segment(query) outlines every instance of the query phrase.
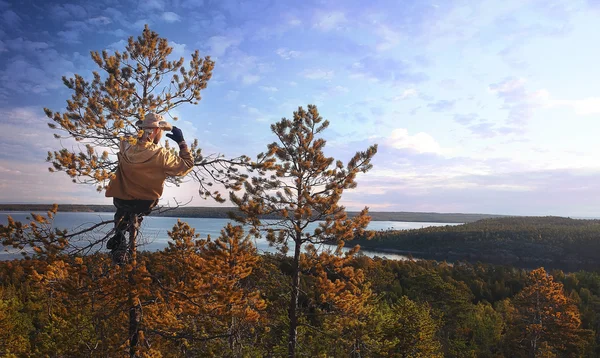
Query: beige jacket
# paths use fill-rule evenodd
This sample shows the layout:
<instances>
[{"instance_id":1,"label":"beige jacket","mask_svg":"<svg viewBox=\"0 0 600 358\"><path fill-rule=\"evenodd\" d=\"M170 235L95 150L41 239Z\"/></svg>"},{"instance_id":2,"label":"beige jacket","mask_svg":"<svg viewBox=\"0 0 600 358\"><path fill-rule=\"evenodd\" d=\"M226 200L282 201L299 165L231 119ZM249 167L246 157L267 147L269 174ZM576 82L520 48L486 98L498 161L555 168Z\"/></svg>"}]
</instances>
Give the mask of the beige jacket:
<instances>
[{"instance_id":1,"label":"beige jacket","mask_svg":"<svg viewBox=\"0 0 600 358\"><path fill-rule=\"evenodd\" d=\"M138 199L145 200L155 200L160 198L163 192L164 181L169 176L184 176L192 170L194 161L189 150L185 144L180 148L179 157L160 146L150 142L139 143L134 146L124 140L120 145L120 150L118 154L118 167L115 178L110 181L104 196L128 200Z\"/></svg>"}]
</instances>

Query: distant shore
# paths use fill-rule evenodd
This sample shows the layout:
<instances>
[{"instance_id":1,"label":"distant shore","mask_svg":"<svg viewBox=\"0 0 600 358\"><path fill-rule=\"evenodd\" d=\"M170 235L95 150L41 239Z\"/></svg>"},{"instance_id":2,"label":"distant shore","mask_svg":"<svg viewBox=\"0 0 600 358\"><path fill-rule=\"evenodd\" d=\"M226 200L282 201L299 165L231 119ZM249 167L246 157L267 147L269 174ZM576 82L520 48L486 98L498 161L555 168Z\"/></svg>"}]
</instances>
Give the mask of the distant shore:
<instances>
[{"instance_id":1,"label":"distant shore","mask_svg":"<svg viewBox=\"0 0 600 358\"><path fill-rule=\"evenodd\" d=\"M504 215L456 213L414 212L402 212L370 211L370 215L373 221L427 222L448 223L468 223L487 218L492 218L503 217ZM180 208L170 209L160 213L152 213L156 216L199 218L228 218L230 212L238 212L236 207L178 207ZM111 205L89 205L59 204L59 212L112 212L116 209ZM9 211L44 212L51 208L52 204L0 204L0 211ZM348 211L348 215L352 217L358 214L358 212Z\"/></svg>"}]
</instances>

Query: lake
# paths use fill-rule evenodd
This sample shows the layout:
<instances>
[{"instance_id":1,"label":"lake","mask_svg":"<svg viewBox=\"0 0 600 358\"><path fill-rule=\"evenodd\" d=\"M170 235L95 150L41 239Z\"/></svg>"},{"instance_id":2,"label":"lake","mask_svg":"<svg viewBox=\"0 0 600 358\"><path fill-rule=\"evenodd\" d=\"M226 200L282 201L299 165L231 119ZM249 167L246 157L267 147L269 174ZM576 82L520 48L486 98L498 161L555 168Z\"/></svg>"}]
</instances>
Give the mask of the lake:
<instances>
[{"instance_id":1,"label":"lake","mask_svg":"<svg viewBox=\"0 0 600 358\"><path fill-rule=\"evenodd\" d=\"M155 217L151 216L144 218L141 228L140 243L140 249L153 251L165 248L169 239L167 232L172 229L178 218L170 217ZM72 230L84 229L102 221L113 220L113 213L103 213L59 212L55 217L53 227ZM221 230L231 220L225 219L199 218L180 218L187 223L202 237L209 235L215 238L219 236ZM399 230L414 229L432 226L457 225L444 223L420 222L373 221L368 226L368 230ZM27 222L26 217L31 214L27 212L0 212L0 224L6 224L8 215L18 221ZM397 260L405 260L406 256L387 253L360 250L364 254L371 257L377 256ZM82 235L83 240L103 237L112 227L112 223L97 230L92 234ZM265 239L254 239L255 244L259 252L275 252L274 248L270 247ZM0 259L11 259L15 255L0 251Z\"/></svg>"}]
</instances>

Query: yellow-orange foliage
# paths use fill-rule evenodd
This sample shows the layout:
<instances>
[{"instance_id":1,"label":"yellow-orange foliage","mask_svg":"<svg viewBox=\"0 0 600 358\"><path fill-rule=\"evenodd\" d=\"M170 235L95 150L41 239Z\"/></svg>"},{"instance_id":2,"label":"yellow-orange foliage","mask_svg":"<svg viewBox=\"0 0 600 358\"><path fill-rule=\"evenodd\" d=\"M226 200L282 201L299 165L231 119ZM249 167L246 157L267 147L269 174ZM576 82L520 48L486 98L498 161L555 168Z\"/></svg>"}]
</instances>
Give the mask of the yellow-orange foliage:
<instances>
[{"instance_id":1,"label":"yellow-orange foliage","mask_svg":"<svg viewBox=\"0 0 600 358\"><path fill-rule=\"evenodd\" d=\"M178 341L185 340L200 354L198 342L214 339L221 339L227 342L226 347L232 351L239 349L240 336L250 333L252 326L261 319L261 312L267 307L259 291L245 285L245 279L249 276L260 260L249 237L244 237L242 227L228 225L217 239L200 239L195 230L185 223L179 221L169 234L173 240L157 261L159 267L150 268L151 274L157 285L160 302L150 314L151 318L147 326L149 332ZM202 354L210 354L204 350Z\"/></svg>"},{"instance_id":2,"label":"yellow-orange foliage","mask_svg":"<svg viewBox=\"0 0 600 358\"><path fill-rule=\"evenodd\" d=\"M539 268L529 273L527 286L515 298L514 303L516 310L514 322L521 331L520 339L524 349L534 356L538 356L541 351L559 353L564 352L569 349L575 349L585 338L586 332L580 329L581 322L579 310L564 293L562 283L554 281L552 276L548 275L543 268Z\"/></svg>"},{"instance_id":3,"label":"yellow-orange foliage","mask_svg":"<svg viewBox=\"0 0 600 358\"><path fill-rule=\"evenodd\" d=\"M135 123L150 111L167 115L171 109L183 104L198 104L201 99L201 91L207 87L215 65L209 56L202 58L197 50L192 55L188 65L184 67L184 58L169 60L173 50L166 40L146 26L141 36L129 38L125 50L112 53L92 51L90 56L100 70L94 72L91 81L76 73L73 78L63 77L63 84L73 92L63 113L44 108L45 114L52 120L48 127L57 131L54 135L57 139L70 138L81 144L83 148L64 148L48 152L47 161L51 163L50 172L65 172L73 181L96 185L97 191L102 191L107 183L114 175L117 165L116 153L122 140L134 143L141 134ZM248 159L244 156L228 160L217 154L203 155L198 145L198 140L194 140L190 147L194 157L196 166L193 176L200 185L200 195L223 201L219 192L210 187L215 183L219 183L230 189L238 189L241 181L236 166L245 164ZM168 178L174 182L179 183L179 178Z\"/></svg>"},{"instance_id":4,"label":"yellow-orange foliage","mask_svg":"<svg viewBox=\"0 0 600 358\"><path fill-rule=\"evenodd\" d=\"M240 197L231 192L230 200L237 205L244 215L236 219L252 226L252 232L258 237L263 232L267 240L285 253L293 245L291 292L288 313L289 322L288 343L288 357L294 357L296 353L296 345L298 321L298 300L301 274L300 255L305 245L333 244L337 245L336 254L340 255L345 242L359 235L370 236L364 231L370 220L366 208L353 218L348 218L344 207L338 204L344 190L355 188L357 174L372 169L371 160L377 151L377 145L370 146L366 151L356 153L345 167L342 162L324 154L325 140L316 137L329 126L329 122L322 119L315 105L308 105L307 111L300 106L291 119L284 119L270 126L278 141L268 145L265 153L259 154L253 166L259 175L244 183L246 193ZM328 287L341 297L352 294L347 286L342 287ZM278 219L276 224L261 222L262 215L273 215ZM307 225L318 222L315 229L309 229ZM335 300L337 305L342 305L343 298Z\"/></svg>"}]
</instances>

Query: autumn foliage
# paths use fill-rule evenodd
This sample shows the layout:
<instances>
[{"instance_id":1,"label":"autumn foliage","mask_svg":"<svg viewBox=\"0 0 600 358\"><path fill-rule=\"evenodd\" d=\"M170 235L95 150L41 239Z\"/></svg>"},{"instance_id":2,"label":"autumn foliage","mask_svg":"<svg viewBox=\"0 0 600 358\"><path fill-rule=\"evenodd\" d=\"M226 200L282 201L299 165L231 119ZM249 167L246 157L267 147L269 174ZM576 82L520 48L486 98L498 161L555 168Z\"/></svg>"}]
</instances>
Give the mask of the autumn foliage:
<instances>
[{"instance_id":1,"label":"autumn foliage","mask_svg":"<svg viewBox=\"0 0 600 358\"><path fill-rule=\"evenodd\" d=\"M270 244L275 245L283 254L289 251L289 245L293 246L292 275L290 286L291 293L288 311L289 324L288 331L288 357L296 357L297 335L302 313L298 310L301 276L307 274L317 276L317 285L325 291L320 298L348 315L358 316L360 307L368 297L368 290L364 291L360 288L362 273L348 267L341 269L344 261L335 257L343 255L342 250L346 242L357 236L370 236L364 232L370 220L367 207L356 217L350 219L339 202L344 191L357 187L356 176L371 169L371 160L377 151L377 145L370 146L367 150L355 154L345 167L341 161L325 155L324 150L326 143L319 135L329 126L329 122L321 117L316 106L309 104L307 109L299 107L291 119L284 118L270 127L278 140L267 146L267 152L259 154L252 167L259 174L244 183L245 194L241 196L231 193L230 198L244 215L234 218L244 224L251 226L251 231L257 238L263 233ZM324 244L336 245L331 253L318 254L317 248ZM276 223L266 223L260 219L265 215L275 215L279 218ZM345 254L350 257L357 252L358 248ZM330 271L323 268L325 263L330 266ZM330 272L336 279L330 277Z\"/></svg>"},{"instance_id":2,"label":"autumn foliage","mask_svg":"<svg viewBox=\"0 0 600 358\"><path fill-rule=\"evenodd\" d=\"M201 99L201 92L206 89L215 65L209 56L202 58L197 50L191 55L191 59L186 66L184 58L171 59L173 48L169 46L167 39L161 37L146 26L141 36L130 37L124 51L116 51L112 54L105 50L101 52L91 51L91 58L98 67L90 81L77 73L73 78L62 77L64 85L73 92L64 112L55 112L47 108L43 109L52 122L47 125L56 132L55 137L59 139L71 139L80 145L48 152L47 161L51 163L50 172L64 172L75 182L97 185L98 191L102 191L116 170L117 162L116 154L120 141L128 140L134 143L141 134L135 123L150 111L169 117L169 111L183 104L198 104ZM203 154L196 139L190 146L195 162L195 168L191 176L200 184L199 194L204 197L211 197L218 201L223 201L222 195L212 184L222 184L227 190L239 187L243 175L238 174L238 167L245 164L247 159L244 155L230 159L217 154ZM181 179L169 178L177 184Z\"/></svg>"},{"instance_id":3,"label":"autumn foliage","mask_svg":"<svg viewBox=\"0 0 600 358\"><path fill-rule=\"evenodd\" d=\"M169 233L167 248L153 252L132 250L132 261L117 266L101 248L106 238L91 235L113 221L101 222L72 233L53 226L57 205L45 214L33 213L26 223L10 219L0 227L0 241L5 249L24 254L22 260L0 261L0 355L10 357L413 357L595 357L600 355L600 275L596 273L548 273L542 268L528 272L509 267L415 260L398 261L361 256L358 246L344 249L354 238L369 239L374 235L366 229L370 219L367 208L351 219L340 202L345 191L356 188L358 175L370 171L377 146L373 145L351 157L347 164L325 155L326 140L321 137L329 124L312 104L270 126L276 140L252 162L244 154L234 159L203 155L195 142L196 178L203 196L223 200L218 190L208 189L214 184L223 184L242 214L233 218L241 225L226 224L217 238L200 236L200 231L179 220ZM137 130L133 124L150 110L163 114L183 103L196 104L211 77L214 61L195 52L186 68L183 59L171 60L168 42L146 27L138 39L130 38L124 53L92 52L92 59L100 69L90 82L80 75L62 81L74 92L63 113L45 110L58 137L67 136L84 146L76 150L64 148L48 153L51 171L65 172L72 180L95 185L101 190L117 165L114 153L121 139L136 142ZM279 250L277 254L259 254L253 241L262 237ZM242 165L254 176L237 172Z\"/></svg>"}]
</instances>

